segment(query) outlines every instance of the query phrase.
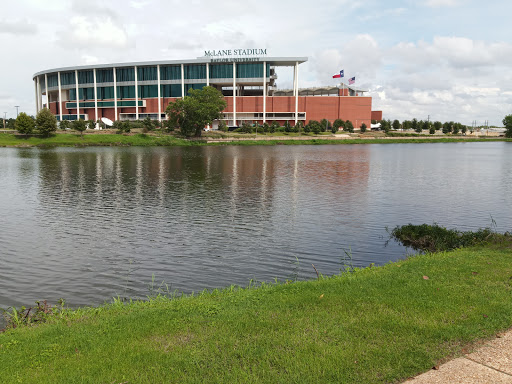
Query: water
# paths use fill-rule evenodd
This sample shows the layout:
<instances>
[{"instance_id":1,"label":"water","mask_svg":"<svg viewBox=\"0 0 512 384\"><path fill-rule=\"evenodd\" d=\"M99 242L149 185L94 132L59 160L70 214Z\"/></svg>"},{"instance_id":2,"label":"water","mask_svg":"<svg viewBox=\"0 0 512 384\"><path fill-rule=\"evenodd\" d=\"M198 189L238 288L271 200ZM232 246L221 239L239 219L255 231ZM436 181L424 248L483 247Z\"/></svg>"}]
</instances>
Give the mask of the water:
<instances>
[{"instance_id":1,"label":"water","mask_svg":"<svg viewBox=\"0 0 512 384\"><path fill-rule=\"evenodd\" d=\"M465 230L489 226L493 217L500 231L512 230L512 142L471 143L246 147L160 148L0 149L0 307L30 305L40 298L55 302L62 297L72 306L101 304L115 296L139 298L149 295L148 284L165 281L172 289L188 292L234 284L247 285L250 280L305 279L317 277L311 263L324 275L337 273L349 253L354 266L366 266L371 263L382 264L404 257L407 250L395 243L385 244L388 237L385 228L410 223L436 223Z\"/></svg>"}]
</instances>

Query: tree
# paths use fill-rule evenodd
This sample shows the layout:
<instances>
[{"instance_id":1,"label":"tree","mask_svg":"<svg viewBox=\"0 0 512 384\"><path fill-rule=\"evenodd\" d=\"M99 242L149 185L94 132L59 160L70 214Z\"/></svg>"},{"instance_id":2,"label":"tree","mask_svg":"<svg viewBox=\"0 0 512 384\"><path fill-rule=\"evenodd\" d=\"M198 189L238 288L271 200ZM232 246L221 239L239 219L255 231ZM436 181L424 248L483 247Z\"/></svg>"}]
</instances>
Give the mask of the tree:
<instances>
[{"instance_id":1,"label":"tree","mask_svg":"<svg viewBox=\"0 0 512 384\"><path fill-rule=\"evenodd\" d=\"M436 130L434 125L431 125L429 129L429 134L431 135L435 134L435 132Z\"/></svg>"},{"instance_id":2,"label":"tree","mask_svg":"<svg viewBox=\"0 0 512 384\"><path fill-rule=\"evenodd\" d=\"M35 124L34 119L23 112L21 112L18 116L15 121L15 128L19 133L24 134L31 134L35 127Z\"/></svg>"},{"instance_id":3,"label":"tree","mask_svg":"<svg viewBox=\"0 0 512 384\"><path fill-rule=\"evenodd\" d=\"M360 128L360 132L363 133L365 133L367 129L367 127L365 123L363 123Z\"/></svg>"},{"instance_id":4,"label":"tree","mask_svg":"<svg viewBox=\"0 0 512 384\"><path fill-rule=\"evenodd\" d=\"M167 108L166 112L170 119L177 122L183 136L190 136L194 135L197 137L201 136L202 131L205 126L212 123L214 119L220 119L222 111L226 108L227 104L221 92L215 88L207 86L199 90L195 89L189 90L189 95L170 103Z\"/></svg>"},{"instance_id":5,"label":"tree","mask_svg":"<svg viewBox=\"0 0 512 384\"><path fill-rule=\"evenodd\" d=\"M418 126L418 120L415 118L414 118L411 123L411 128L415 131L417 132Z\"/></svg>"},{"instance_id":6,"label":"tree","mask_svg":"<svg viewBox=\"0 0 512 384\"><path fill-rule=\"evenodd\" d=\"M421 120L419 121L417 121L416 124L415 132L420 133L422 133L423 128L424 124L425 123ZM414 124L414 120L416 120L415 118L413 121Z\"/></svg>"},{"instance_id":7,"label":"tree","mask_svg":"<svg viewBox=\"0 0 512 384\"><path fill-rule=\"evenodd\" d=\"M434 129L437 131L441 130L443 126L443 125L440 121L436 121L435 123L434 121Z\"/></svg>"},{"instance_id":8,"label":"tree","mask_svg":"<svg viewBox=\"0 0 512 384\"><path fill-rule=\"evenodd\" d=\"M340 119L336 119L333 124L333 129L336 129L336 131L340 130L340 128L343 129L345 124L344 120Z\"/></svg>"},{"instance_id":9,"label":"tree","mask_svg":"<svg viewBox=\"0 0 512 384\"><path fill-rule=\"evenodd\" d=\"M465 135L467 131L467 127L466 125L462 125L461 130L461 132Z\"/></svg>"},{"instance_id":10,"label":"tree","mask_svg":"<svg viewBox=\"0 0 512 384\"><path fill-rule=\"evenodd\" d=\"M87 128L87 124L89 123L82 119L77 119L79 120L74 120L72 123L72 129L80 132L80 133L83 139L83 130L84 132Z\"/></svg>"},{"instance_id":11,"label":"tree","mask_svg":"<svg viewBox=\"0 0 512 384\"><path fill-rule=\"evenodd\" d=\"M48 108L44 108L37 114L35 123L38 131L42 134L49 136L51 132L55 132L57 129L57 119Z\"/></svg>"},{"instance_id":12,"label":"tree","mask_svg":"<svg viewBox=\"0 0 512 384\"><path fill-rule=\"evenodd\" d=\"M353 123L349 120L347 120L345 124L346 130L351 133L355 132L354 131L354 128Z\"/></svg>"},{"instance_id":13,"label":"tree","mask_svg":"<svg viewBox=\"0 0 512 384\"><path fill-rule=\"evenodd\" d=\"M291 124L290 125L289 121L285 121L284 128L285 132L287 132L288 133L292 131Z\"/></svg>"},{"instance_id":14,"label":"tree","mask_svg":"<svg viewBox=\"0 0 512 384\"><path fill-rule=\"evenodd\" d=\"M396 119L395 119L392 124L393 129L396 130L400 129L400 121Z\"/></svg>"},{"instance_id":15,"label":"tree","mask_svg":"<svg viewBox=\"0 0 512 384\"><path fill-rule=\"evenodd\" d=\"M459 133L460 125L460 123L457 123L453 124L453 131L452 131L455 135Z\"/></svg>"},{"instance_id":16,"label":"tree","mask_svg":"<svg viewBox=\"0 0 512 384\"><path fill-rule=\"evenodd\" d=\"M450 133L452 130L452 126L450 122L446 122L443 124L442 131L445 135L446 134Z\"/></svg>"},{"instance_id":17,"label":"tree","mask_svg":"<svg viewBox=\"0 0 512 384\"><path fill-rule=\"evenodd\" d=\"M506 130L505 133L505 137L510 138L512 138L512 115L506 115L502 122Z\"/></svg>"}]
</instances>

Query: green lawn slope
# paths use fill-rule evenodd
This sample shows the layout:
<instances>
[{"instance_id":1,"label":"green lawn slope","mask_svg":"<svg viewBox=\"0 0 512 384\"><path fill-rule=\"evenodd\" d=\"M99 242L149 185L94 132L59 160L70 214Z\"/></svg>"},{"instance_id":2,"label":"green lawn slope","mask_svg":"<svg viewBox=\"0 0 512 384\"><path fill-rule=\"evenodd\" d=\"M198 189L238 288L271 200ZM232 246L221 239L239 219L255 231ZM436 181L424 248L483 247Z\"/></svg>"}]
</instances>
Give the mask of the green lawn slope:
<instances>
[{"instance_id":1,"label":"green lawn slope","mask_svg":"<svg viewBox=\"0 0 512 384\"><path fill-rule=\"evenodd\" d=\"M115 302L105 306L66 312L45 324L8 330L0 335L0 377L2 383L239 383L387 383L400 382L460 353L478 340L489 337L512 326L512 250L509 243L496 246L467 248L450 252L422 255L380 267L367 268L319 280L284 284L265 284L257 288L232 288L174 299L159 297L132 303Z\"/></svg>"}]
</instances>

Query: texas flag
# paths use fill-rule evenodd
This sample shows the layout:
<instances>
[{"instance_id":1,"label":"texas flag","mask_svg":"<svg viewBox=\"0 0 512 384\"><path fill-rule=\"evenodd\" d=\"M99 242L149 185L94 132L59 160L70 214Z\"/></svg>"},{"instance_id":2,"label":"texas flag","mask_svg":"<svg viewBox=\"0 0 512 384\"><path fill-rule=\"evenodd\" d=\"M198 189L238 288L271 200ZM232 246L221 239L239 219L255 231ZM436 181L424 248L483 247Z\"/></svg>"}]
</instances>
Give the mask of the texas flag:
<instances>
[{"instance_id":1,"label":"texas flag","mask_svg":"<svg viewBox=\"0 0 512 384\"><path fill-rule=\"evenodd\" d=\"M348 82L350 86L351 85L354 84L356 79L357 78L354 77L350 78Z\"/></svg>"},{"instance_id":2,"label":"texas flag","mask_svg":"<svg viewBox=\"0 0 512 384\"><path fill-rule=\"evenodd\" d=\"M344 77L344 70L342 70L338 73L340 74L336 74L331 77L335 78L340 78Z\"/></svg>"}]
</instances>

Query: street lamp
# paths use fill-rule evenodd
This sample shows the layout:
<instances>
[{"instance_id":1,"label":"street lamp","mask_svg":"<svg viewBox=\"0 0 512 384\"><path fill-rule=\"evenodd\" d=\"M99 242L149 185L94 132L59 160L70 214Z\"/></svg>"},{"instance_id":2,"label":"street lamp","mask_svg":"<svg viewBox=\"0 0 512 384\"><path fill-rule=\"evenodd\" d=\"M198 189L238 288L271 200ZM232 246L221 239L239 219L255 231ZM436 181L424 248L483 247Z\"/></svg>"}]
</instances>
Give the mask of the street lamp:
<instances>
[{"instance_id":1,"label":"street lamp","mask_svg":"<svg viewBox=\"0 0 512 384\"><path fill-rule=\"evenodd\" d=\"M15 106L15 107L17 110L17 118L18 116L18 108L21 106Z\"/></svg>"},{"instance_id":2,"label":"street lamp","mask_svg":"<svg viewBox=\"0 0 512 384\"><path fill-rule=\"evenodd\" d=\"M4 112L4 117L3 121L4 131L6 127L6 116L7 112Z\"/></svg>"}]
</instances>

